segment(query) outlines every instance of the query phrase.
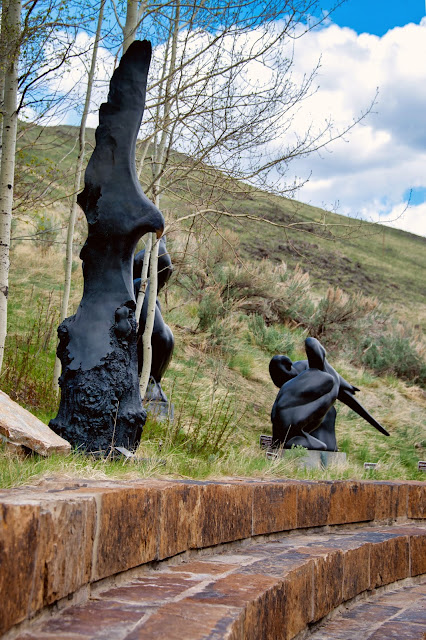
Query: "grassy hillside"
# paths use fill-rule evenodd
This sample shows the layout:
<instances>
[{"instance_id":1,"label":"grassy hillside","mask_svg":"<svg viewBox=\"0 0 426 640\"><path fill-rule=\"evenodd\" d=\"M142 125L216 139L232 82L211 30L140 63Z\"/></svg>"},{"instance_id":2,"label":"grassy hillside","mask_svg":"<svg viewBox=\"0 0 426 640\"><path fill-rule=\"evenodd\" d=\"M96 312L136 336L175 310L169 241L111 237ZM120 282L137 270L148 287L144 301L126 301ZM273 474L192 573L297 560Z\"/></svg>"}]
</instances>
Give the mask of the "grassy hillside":
<instances>
[{"instance_id":1,"label":"grassy hillside","mask_svg":"<svg viewBox=\"0 0 426 640\"><path fill-rule=\"evenodd\" d=\"M349 467L310 474L317 477L373 477L361 467L364 461L381 461L374 477L422 477L416 470L416 460L426 458L426 369L423 331L426 326L425 278L426 264L425 238L330 213L303 204L223 181L215 193L208 195L205 183L187 181L175 184L163 197L162 206L169 225L168 246L176 271L162 300L164 316L175 334L175 352L163 386L175 405L174 424L158 424L150 418L144 432L140 452L147 461L133 465L130 472L145 475L159 474L203 477L215 475L288 475L298 477L297 458L284 462L268 461L258 447L258 435L270 432L270 411L277 391L268 375L268 361L275 353L287 353L293 360L304 358L303 342L306 335L316 335L327 348L330 361L343 376L362 389L359 399L392 434L386 439L345 406L338 406L337 432L340 449L349 453ZM0 379L0 387L47 422L56 413L57 399L52 389L55 336L63 277L65 228L77 132L73 127L58 127L40 131L35 127L20 138L18 204L12 247L9 328L5 366ZM47 472L102 475L129 473L129 467L121 462L90 461L79 456L48 461L34 459L21 463L6 453L0 454L0 482L7 487ZM83 215L77 226L71 312L75 311L81 297L82 279L78 250L86 234ZM178 219L198 209L211 207L217 212L176 223ZM39 230L36 240L27 237ZM88 139L93 145L93 130Z\"/></svg>"}]
</instances>

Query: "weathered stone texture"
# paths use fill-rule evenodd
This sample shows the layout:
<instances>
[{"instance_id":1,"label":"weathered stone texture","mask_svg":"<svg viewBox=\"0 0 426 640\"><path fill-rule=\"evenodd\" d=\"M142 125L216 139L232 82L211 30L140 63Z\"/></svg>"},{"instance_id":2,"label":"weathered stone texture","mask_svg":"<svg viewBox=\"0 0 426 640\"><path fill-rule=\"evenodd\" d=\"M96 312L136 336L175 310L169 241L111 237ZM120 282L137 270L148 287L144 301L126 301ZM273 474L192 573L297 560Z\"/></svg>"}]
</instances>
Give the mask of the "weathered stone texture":
<instances>
[{"instance_id":1,"label":"weathered stone texture","mask_svg":"<svg viewBox=\"0 0 426 640\"><path fill-rule=\"evenodd\" d=\"M371 545L370 564L371 588L379 587L405 578L409 576L409 542L407 537L395 537L375 543Z\"/></svg>"},{"instance_id":2,"label":"weathered stone texture","mask_svg":"<svg viewBox=\"0 0 426 640\"><path fill-rule=\"evenodd\" d=\"M343 555L341 551L330 551L324 555L315 559L314 570L314 609L313 620L315 621L321 618L340 604L343 600L342 592L343 582Z\"/></svg>"},{"instance_id":3,"label":"weathered stone texture","mask_svg":"<svg viewBox=\"0 0 426 640\"><path fill-rule=\"evenodd\" d=\"M45 456L51 453L68 453L72 450L70 443L60 437L55 433L46 425L28 411L12 400L7 394L0 390L0 434L4 436L15 445L22 445L40 454Z\"/></svg>"},{"instance_id":4,"label":"weathered stone texture","mask_svg":"<svg viewBox=\"0 0 426 640\"><path fill-rule=\"evenodd\" d=\"M408 505L407 514L408 518L417 519L426 519L426 482L412 483L407 483L408 495Z\"/></svg>"},{"instance_id":5,"label":"weathered stone texture","mask_svg":"<svg viewBox=\"0 0 426 640\"><path fill-rule=\"evenodd\" d=\"M237 545L224 554L213 549L188 562L184 555L181 563L133 579L119 587L105 589L96 596L102 604L90 603L99 614L99 638L121 639L118 619L128 611L129 626L123 626L122 631L143 638L155 630L159 637L195 638L202 624L202 611L206 612L206 638L235 640L279 637L288 640L343 602L367 590L426 572L426 534L422 523L366 526L344 531L334 527L307 533L307 528L342 522L359 522L377 517L382 521L404 517L404 504L411 499L411 513L419 513L424 488L417 483L402 485L387 483L271 481L181 482L150 480L127 482L78 480L61 484L49 480L36 487L0 492L0 587L3 600L0 609L0 634L48 605L97 580L155 560L171 557L188 549L203 548L296 527L306 531L267 541L257 538L257 543ZM43 638L91 636L91 612L78 607L43 629ZM163 635L166 604L175 623L174 636ZM191 611L198 617L187 625L189 635L179 636ZM187 602L187 614L180 613L178 603ZM28 637L37 638L38 629ZM255 636L261 628L265 636ZM149 613L150 624L143 622Z\"/></svg>"},{"instance_id":6,"label":"weathered stone texture","mask_svg":"<svg viewBox=\"0 0 426 640\"><path fill-rule=\"evenodd\" d=\"M283 482L271 482L269 483L261 483L254 487L253 506L253 535L265 534L277 531L283 531L295 529L297 524L297 485L293 483Z\"/></svg>"},{"instance_id":7,"label":"weathered stone texture","mask_svg":"<svg viewBox=\"0 0 426 640\"><path fill-rule=\"evenodd\" d=\"M159 547L158 552L159 559L167 558L192 548L196 548L201 526L200 517L200 500L201 486L195 483L181 484L173 483L162 487L160 493Z\"/></svg>"},{"instance_id":8,"label":"weathered stone texture","mask_svg":"<svg viewBox=\"0 0 426 640\"><path fill-rule=\"evenodd\" d=\"M95 524L95 504L92 498L75 501L46 496L38 505L35 500L20 504L18 499L3 502L0 508L0 591L2 595L2 603L0 621L0 632L49 604L75 591L90 581L90 570Z\"/></svg>"},{"instance_id":9,"label":"weathered stone texture","mask_svg":"<svg viewBox=\"0 0 426 640\"><path fill-rule=\"evenodd\" d=\"M297 528L313 527L326 525L328 522L330 503L331 491L331 483L323 483L299 482L297 486Z\"/></svg>"},{"instance_id":10,"label":"weathered stone texture","mask_svg":"<svg viewBox=\"0 0 426 640\"><path fill-rule=\"evenodd\" d=\"M375 496L375 520L379 521L384 520L394 520L408 516L407 515L408 489L406 485L401 483L382 482L379 484L374 484Z\"/></svg>"},{"instance_id":11,"label":"weathered stone texture","mask_svg":"<svg viewBox=\"0 0 426 640\"><path fill-rule=\"evenodd\" d=\"M374 520L375 514L375 487L369 484L360 482L336 482L331 484L330 493L330 504L327 523L331 525L351 523Z\"/></svg>"},{"instance_id":12,"label":"weathered stone texture","mask_svg":"<svg viewBox=\"0 0 426 640\"><path fill-rule=\"evenodd\" d=\"M250 484L240 483L231 484L211 483L202 484L200 498L200 506L198 512L198 529L194 547L199 548L206 547L226 542L250 537L252 529L252 515L253 489Z\"/></svg>"},{"instance_id":13,"label":"weathered stone texture","mask_svg":"<svg viewBox=\"0 0 426 640\"><path fill-rule=\"evenodd\" d=\"M411 570L411 576L415 576L423 574L426 574L426 535L411 535L410 538L410 548Z\"/></svg>"},{"instance_id":14,"label":"weathered stone texture","mask_svg":"<svg viewBox=\"0 0 426 640\"><path fill-rule=\"evenodd\" d=\"M123 486L115 490L109 490L100 494L101 502L98 527L98 534L95 561L93 569L92 579L100 579L156 559L157 555L157 546L160 500L159 489L151 486Z\"/></svg>"},{"instance_id":15,"label":"weathered stone texture","mask_svg":"<svg viewBox=\"0 0 426 640\"><path fill-rule=\"evenodd\" d=\"M370 545L367 544L354 549L349 549L344 553L343 560L343 580L342 595L344 601L352 599L357 595L370 588Z\"/></svg>"}]
</instances>

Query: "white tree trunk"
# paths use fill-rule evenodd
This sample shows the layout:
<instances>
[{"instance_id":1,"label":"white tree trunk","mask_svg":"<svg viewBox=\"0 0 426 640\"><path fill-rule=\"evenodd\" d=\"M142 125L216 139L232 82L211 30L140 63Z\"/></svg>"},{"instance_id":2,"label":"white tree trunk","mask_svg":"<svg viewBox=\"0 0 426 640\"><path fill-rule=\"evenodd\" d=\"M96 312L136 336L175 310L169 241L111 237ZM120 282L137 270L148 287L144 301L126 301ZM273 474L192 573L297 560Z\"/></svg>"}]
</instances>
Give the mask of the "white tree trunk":
<instances>
[{"instance_id":1,"label":"white tree trunk","mask_svg":"<svg viewBox=\"0 0 426 640\"><path fill-rule=\"evenodd\" d=\"M124 26L122 27L123 35L123 53L125 53L131 43L135 40L137 28L138 28L142 15L146 7L146 1L134 0L127 0L126 11L126 20Z\"/></svg>"},{"instance_id":2,"label":"white tree trunk","mask_svg":"<svg viewBox=\"0 0 426 640\"><path fill-rule=\"evenodd\" d=\"M139 324L139 320L144 300L146 288L148 277L148 270L152 245L152 234L147 234L146 237L145 251L142 268L141 275L141 282L137 300L135 315L136 316L136 320Z\"/></svg>"},{"instance_id":3,"label":"white tree trunk","mask_svg":"<svg viewBox=\"0 0 426 640\"><path fill-rule=\"evenodd\" d=\"M149 283L148 305L146 321L143 337L143 366L140 378L140 392L142 400L145 396L149 382L152 360L152 348L151 341L154 324L158 284L158 276L157 272L158 266L158 257L159 241L154 233L152 236L152 246L150 256Z\"/></svg>"},{"instance_id":4,"label":"white tree trunk","mask_svg":"<svg viewBox=\"0 0 426 640\"><path fill-rule=\"evenodd\" d=\"M93 84L96 67L97 56L104 10L105 0L102 0L99 12L97 27L88 79L84 108L80 125L79 136L79 153L74 178L73 192L68 226L67 235L65 269L64 288L61 307L61 323L67 317L71 283L73 255L73 247L74 231L77 208L77 203L76 196L80 189L83 171L83 167L85 147L85 137L87 118L89 110ZM61 365L60 360L56 358L55 363L53 379L54 388L59 392L58 380L61 370Z\"/></svg>"},{"instance_id":5,"label":"white tree trunk","mask_svg":"<svg viewBox=\"0 0 426 640\"><path fill-rule=\"evenodd\" d=\"M21 0L9 0L9 3L3 2L2 11L2 36L5 40L6 45L5 49L6 54L2 62L5 66L4 101L3 114L3 144L0 174L0 372L2 367L7 329L7 312L9 260L14 178L17 129L18 60L19 53L21 5Z\"/></svg>"}]
</instances>

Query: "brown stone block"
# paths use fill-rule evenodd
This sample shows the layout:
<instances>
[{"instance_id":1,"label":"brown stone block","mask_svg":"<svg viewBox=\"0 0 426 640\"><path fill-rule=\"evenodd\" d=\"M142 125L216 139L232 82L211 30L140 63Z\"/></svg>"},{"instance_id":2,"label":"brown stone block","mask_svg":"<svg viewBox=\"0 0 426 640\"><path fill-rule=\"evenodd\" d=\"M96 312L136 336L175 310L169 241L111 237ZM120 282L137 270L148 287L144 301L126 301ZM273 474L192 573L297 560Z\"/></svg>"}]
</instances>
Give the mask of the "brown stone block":
<instances>
[{"instance_id":1,"label":"brown stone block","mask_svg":"<svg viewBox=\"0 0 426 640\"><path fill-rule=\"evenodd\" d=\"M404 536L384 540L371 544L370 559L370 585L372 589L381 586L403 579L409 576L409 538Z\"/></svg>"},{"instance_id":2,"label":"brown stone block","mask_svg":"<svg viewBox=\"0 0 426 640\"><path fill-rule=\"evenodd\" d=\"M285 588L283 582L278 582L270 588L266 589L261 595L247 603L242 621L243 621L242 638L245 640L268 640L292 637L284 635L284 631L286 622L286 615L288 611L284 605L285 601Z\"/></svg>"},{"instance_id":3,"label":"brown stone block","mask_svg":"<svg viewBox=\"0 0 426 640\"><path fill-rule=\"evenodd\" d=\"M372 484L352 481L346 481L344 482L333 482L331 486L330 507L328 517L328 524L343 524L368 521L374 520L375 510L375 488Z\"/></svg>"},{"instance_id":4,"label":"brown stone block","mask_svg":"<svg viewBox=\"0 0 426 640\"><path fill-rule=\"evenodd\" d=\"M216 545L222 543L250 537L252 526L253 487L248 484L231 484L208 483L201 485L200 502L200 507L198 511L197 534L194 546L200 548Z\"/></svg>"},{"instance_id":5,"label":"brown stone block","mask_svg":"<svg viewBox=\"0 0 426 640\"><path fill-rule=\"evenodd\" d=\"M170 571L179 573L190 574L214 576L226 573L238 568L239 565L219 562L197 561L191 561L193 562L188 562L169 568Z\"/></svg>"},{"instance_id":6,"label":"brown stone block","mask_svg":"<svg viewBox=\"0 0 426 640\"><path fill-rule=\"evenodd\" d=\"M100 508L95 564L93 568L92 580L100 579L156 559L157 553L160 495L158 486L150 486L147 482L147 486L123 486L113 490L106 490L99 494Z\"/></svg>"},{"instance_id":7,"label":"brown stone block","mask_svg":"<svg viewBox=\"0 0 426 640\"><path fill-rule=\"evenodd\" d=\"M40 632L56 634L55 638L63 638L70 634L74 637L82 636L86 638L92 638L101 636L109 640L122 638L127 628L131 629L140 621L148 609L138 604L132 604L103 600L89 602L82 605L69 607L40 626Z\"/></svg>"},{"instance_id":8,"label":"brown stone block","mask_svg":"<svg viewBox=\"0 0 426 640\"><path fill-rule=\"evenodd\" d=\"M184 574L164 572L157 572L154 574L148 574L140 578L134 580L124 585L112 588L99 594L100 598L110 601L112 600L129 603L137 603L140 605L159 605L172 599L200 583L202 579L197 579Z\"/></svg>"},{"instance_id":9,"label":"brown stone block","mask_svg":"<svg viewBox=\"0 0 426 640\"><path fill-rule=\"evenodd\" d=\"M371 635L368 636L368 640L425 640L426 636L426 633L423 625L412 623L399 623L392 621L384 624Z\"/></svg>"},{"instance_id":10,"label":"brown stone block","mask_svg":"<svg viewBox=\"0 0 426 640\"><path fill-rule=\"evenodd\" d=\"M22 497L20 505L18 497L12 498L11 502L4 501L1 507L1 534L0 555L5 554L0 561L1 568L0 577L1 591L10 602L10 606L2 608L2 629L27 617L43 607L73 592L88 582L90 575L95 525L95 503L93 498L87 497L74 500L65 494L57 495L42 495L38 500Z\"/></svg>"},{"instance_id":11,"label":"brown stone block","mask_svg":"<svg viewBox=\"0 0 426 640\"><path fill-rule=\"evenodd\" d=\"M301 566L296 568L289 572L284 580L284 599L281 604L283 620L282 632L277 637L283 638L283 640L290 640L298 633L302 631L313 618L314 571L313 568L313 561L307 561Z\"/></svg>"},{"instance_id":12,"label":"brown stone block","mask_svg":"<svg viewBox=\"0 0 426 640\"><path fill-rule=\"evenodd\" d=\"M39 529L40 507L32 504L28 505L0 504L0 591L1 595L0 618L0 636L14 624L26 618L28 612L31 608L33 576L35 569L37 545L39 540Z\"/></svg>"},{"instance_id":13,"label":"brown stone block","mask_svg":"<svg viewBox=\"0 0 426 640\"><path fill-rule=\"evenodd\" d=\"M331 483L309 482L300 482L297 486L297 528L306 528L326 525L328 520L331 490Z\"/></svg>"},{"instance_id":14,"label":"brown stone block","mask_svg":"<svg viewBox=\"0 0 426 640\"><path fill-rule=\"evenodd\" d=\"M401 483L384 482L374 483L376 495L375 520L394 520L398 518L402 518L407 516L407 509L408 489L406 485Z\"/></svg>"},{"instance_id":15,"label":"brown stone block","mask_svg":"<svg viewBox=\"0 0 426 640\"><path fill-rule=\"evenodd\" d=\"M276 585L283 582L273 577L258 574L234 573L225 577L212 582L206 586L199 592L191 596L190 600L196 602L202 602L208 604L223 605L240 608L244 608L248 603L262 596L265 591L272 588Z\"/></svg>"},{"instance_id":16,"label":"brown stone block","mask_svg":"<svg viewBox=\"0 0 426 640\"><path fill-rule=\"evenodd\" d=\"M176 483L161 488L160 499L159 549L158 554L159 559L167 558L195 547L198 535L201 486L197 484L181 484Z\"/></svg>"},{"instance_id":17,"label":"brown stone block","mask_svg":"<svg viewBox=\"0 0 426 640\"><path fill-rule=\"evenodd\" d=\"M297 484L289 482L272 482L270 483L259 483L254 487L253 510L253 535L265 534L273 532L295 529L297 525Z\"/></svg>"},{"instance_id":18,"label":"brown stone block","mask_svg":"<svg viewBox=\"0 0 426 640\"><path fill-rule=\"evenodd\" d=\"M173 640L229 640L242 640L241 625L239 620L240 612L230 607L198 603L184 599L176 603L170 603L163 606L146 621L140 625L129 634L125 636L125 640Z\"/></svg>"},{"instance_id":19,"label":"brown stone block","mask_svg":"<svg viewBox=\"0 0 426 640\"><path fill-rule=\"evenodd\" d=\"M343 600L343 555L341 551L337 550L325 552L322 556L315 558L314 565L313 610L314 608L313 619L314 622L323 617L339 605Z\"/></svg>"},{"instance_id":20,"label":"brown stone block","mask_svg":"<svg viewBox=\"0 0 426 640\"><path fill-rule=\"evenodd\" d=\"M55 498L54 502L42 504L40 523L41 533L38 546L36 583L42 584L43 598L42 605L50 604L67 595L74 592L80 587L88 583L90 579L93 547L95 532L96 510L95 500L91 497L74 499L63 495L60 500Z\"/></svg>"},{"instance_id":21,"label":"brown stone block","mask_svg":"<svg viewBox=\"0 0 426 640\"><path fill-rule=\"evenodd\" d=\"M357 548L345 551L343 555L343 588L342 593L343 601L350 600L370 587L370 562L369 558L370 552L370 545L366 544Z\"/></svg>"},{"instance_id":22,"label":"brown stone block","mask_svg":"<svg viewBox=\"0 0 426 640\"><path fill-rule=\"evenodd\" d=\"M407 483L408 495L408 502L407 517L414 519L426 519L426 482L421 482L417 483L411 482L413 483Z\"/></svg>"},{"instance_id":23,"label":"brown stone block","mask_svg":"<svg viewBox=\"0 0 426 640\"><path fill-rule=\"evenodd\" d=\"M410 536L410 549L411 571L411 576L420 575L426 573L426 531L419 535L414 535Z\"/></svg>"},{"instance_id":24,"label":"brown stone block","mask_svg":"<svg viewBox=\"0 0 426 640\"><path fill-rule=\"evenodd\" d=\"M249 574L265 575L277 578L274 588L278 590L274 597L282 593L281 582L284 586L283 596L279 595L279 611L276 615L280 621L280 631L275 637L279 637L285 640L292 638L299 632L304 629L313 616L313 558L309 556L310 549L305 554L290 550L281 554L276 554L278 545L263 544L258 546L267 554L258 560L240 569L239 573L245 576ZM271 598L272 594L267 597Z\"/></svg>"}]
</instances>

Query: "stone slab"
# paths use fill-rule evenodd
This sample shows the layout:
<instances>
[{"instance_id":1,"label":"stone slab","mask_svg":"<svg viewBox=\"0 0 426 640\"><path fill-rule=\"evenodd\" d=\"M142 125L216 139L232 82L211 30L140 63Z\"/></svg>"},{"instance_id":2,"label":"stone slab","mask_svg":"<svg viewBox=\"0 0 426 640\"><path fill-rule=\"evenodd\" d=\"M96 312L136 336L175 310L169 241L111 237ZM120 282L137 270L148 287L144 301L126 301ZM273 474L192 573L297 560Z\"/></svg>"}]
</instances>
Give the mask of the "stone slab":
<instances>
[{"instance_id":1,"label":"stone slab","mask_svg":"<svg viewBox=\"0 0 426 640\"><path fill-rule=\"evenodd\" d=\"M71 444L56 434L46 425L28 411L15 402L4 392L0 390L0 434L4 435L7 439L16 445L22 445L44 456L54 453L69 453L71 450Z\"/></svg>"},{"instance_id":2,"label":"stone slab","mask_svg":"<svg viewBox=\"0 0 426 640\"><path fill-rule=\"evenodd\" d=\"M253 535L269 533L276 531L284 531L296 528L297 520L297 485L292 483L284 482L271 482L269 483L259 483L254 487L253 510Z\"/></svg>"},{"instance_id":3,"label":"stone slab","mask_svg":"<svg viewBox=\"0 0 426 640\"><path fill-rule=\"evenodd\" d=\"M352 481L332 482L330 497L330 504L327 524L343 524L374 520L375 514L375 504L376 496L374 487L367 483Z\"/></svg>"}]
</instances>

